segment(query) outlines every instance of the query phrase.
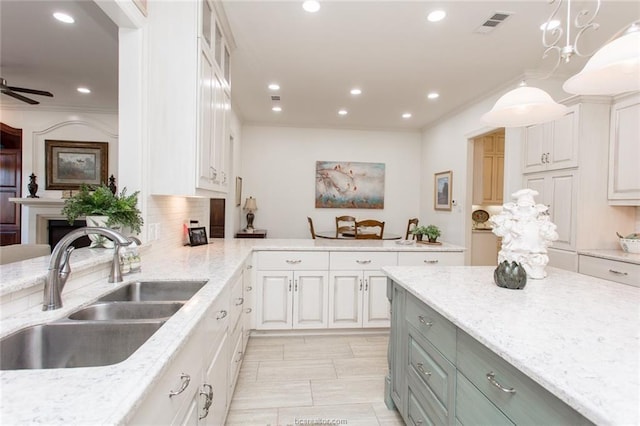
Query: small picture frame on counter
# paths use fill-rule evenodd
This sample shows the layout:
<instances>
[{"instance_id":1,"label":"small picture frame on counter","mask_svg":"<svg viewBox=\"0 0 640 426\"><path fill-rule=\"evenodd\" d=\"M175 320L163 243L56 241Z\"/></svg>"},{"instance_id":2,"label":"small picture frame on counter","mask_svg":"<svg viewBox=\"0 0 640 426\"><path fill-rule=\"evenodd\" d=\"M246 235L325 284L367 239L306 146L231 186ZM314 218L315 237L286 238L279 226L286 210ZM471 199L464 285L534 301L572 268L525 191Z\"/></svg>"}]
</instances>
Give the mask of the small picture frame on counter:
<instances>
[{"instance_id":1,"label":"small picture frame on counter","mask_svg":"<svg viewBox=\"0 0 640 426\"><path fill-rule=\"evenodd\" d=\"M188 229L189 241L191 246L196 246L209 244L208 243L205 227L194 227Z\"/></svg>"}]
</instances>

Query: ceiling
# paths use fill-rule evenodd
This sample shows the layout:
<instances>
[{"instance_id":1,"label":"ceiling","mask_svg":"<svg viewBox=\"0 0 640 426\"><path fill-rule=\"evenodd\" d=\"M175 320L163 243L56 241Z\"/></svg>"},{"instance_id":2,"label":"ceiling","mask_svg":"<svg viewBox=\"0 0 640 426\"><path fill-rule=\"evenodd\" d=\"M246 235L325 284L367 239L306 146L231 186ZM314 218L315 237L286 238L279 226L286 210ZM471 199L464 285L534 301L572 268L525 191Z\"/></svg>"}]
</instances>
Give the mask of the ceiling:
<instances>
[{"instance_id":1,"label":"ceiling","mask_svg":"<svg viewBox=\"0 0 640 426\"><path fill-rule=\"evenodd\" d=\"M425 127L464 105L497 89L511 87L526 72L544 73L553 66L554 59L542 60L541 26L554 9L546 0L522 1L322 1L319 13L310 14L302 10L300 1L257 1L231 0L222 2L235 40L231 66L233 107L243 121L252 124L370 129L415 130ZM117 109L117 29L92 1L28 1L0 0L0 64L2 75L11 85L52 91L54 99L39 98L43 106ZM601 45L623 26L640 17L640 3L626 1L604 1L596 20L601 26L599 30L586 32L580 45L588 52ZM497 11L514 13L490 33L480 34L473 32ZM64 26L51 18L51 12L62 7L76 16L76 25ZM569 76L579 71L587 59L575 57L569 64L562 64L555 76ZM435 8L445 9L447 17L439 23L429 23L425 16ZM271 95L280 95L283 112L271 112ZM594 5L596 1L580 2L573 0L572 10ZM94 90L90 96L75 92L78 85L85 85ZM24 104L3 95L0 102L11 105ZM282 88L277 92L270 92L266 85L276 81ZM362 90L362 95L353 96L348 91L356 86ZM437 100L426 99L431 90L441 94ZM337 115L340 108L349 110L346 116ZM405 111L413 114L409 120L401 117ZM564 20L565 7L559 16Z\"/></svg>"}]
</instances>

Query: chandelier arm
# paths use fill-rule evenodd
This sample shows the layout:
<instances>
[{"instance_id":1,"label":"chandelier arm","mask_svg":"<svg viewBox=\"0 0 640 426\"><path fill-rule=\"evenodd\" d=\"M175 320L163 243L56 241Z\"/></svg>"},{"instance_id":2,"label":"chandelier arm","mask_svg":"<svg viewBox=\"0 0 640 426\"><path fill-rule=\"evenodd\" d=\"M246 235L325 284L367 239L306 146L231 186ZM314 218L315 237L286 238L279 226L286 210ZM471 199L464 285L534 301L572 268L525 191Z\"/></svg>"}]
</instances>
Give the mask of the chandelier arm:
<instances>
[{"instance_id":1,"label":"chandelier arm","mask_svg":"<svg viewBox=\"0 0 640 426\"><path fill-rule=\"evenodd\" d=\"M574 24L576 28L581 29L585 27L590 27L596 18L599 13L601 5L601 0L596 0L596 7L594 13L590 17L590 18L583 22L581 22L582 17L590 16L590 10L586 9L581 10L576 16L574 20ZM597 29L597 24L595 24L595 25Z\"/></svg>"},{"instance_id":2,"label":"chandelier arm","mask_svg":"<svg viewBox=\"0 0 640 426\"><path fill-rule=\"evenodd\" d=\"M545 29L542 33L542 42L544 47L547 48L554 46L558 43L561 38L563 34L563 30L560 26L555 28L552 30L547 30L551 22L557 15L559 10L562 5L562 0L549 0L549 4L557 3L553 11L547 20L545 24ZM547 33L551 32L552 40L548 41L547 38Z\"/></svg>"},{"instance_id":3,"label":"chandelier arm","mask_svg":"<svg viewBox=\"0 0 640 426\"><path fill-rule=\"evenodd\" d=\"M596 31L599 27L599 23L591 23L586 26L580 29L575 38L574 43L574 53L580 57L589 56L593 55L598 49L598 48L593 49L590 53L584 53L580 51L579 46L579 41L582 34L589 29L592 28Z\"/></svg>"},{"instance_id":4,"label":"chandelier arm","mask_svg":"<svg viewBox=\"0 0 640 426\"><path fill-rule=\"evenodd\" d=\"M544 59L548 57L551 52L555 53L557 57L555 64L552 68L547 74L539 78L543 80L550 78L558 68L562 60L562 49L558 46L549 46L544 52L542 58Z\"/></svg>"}]
</instances>

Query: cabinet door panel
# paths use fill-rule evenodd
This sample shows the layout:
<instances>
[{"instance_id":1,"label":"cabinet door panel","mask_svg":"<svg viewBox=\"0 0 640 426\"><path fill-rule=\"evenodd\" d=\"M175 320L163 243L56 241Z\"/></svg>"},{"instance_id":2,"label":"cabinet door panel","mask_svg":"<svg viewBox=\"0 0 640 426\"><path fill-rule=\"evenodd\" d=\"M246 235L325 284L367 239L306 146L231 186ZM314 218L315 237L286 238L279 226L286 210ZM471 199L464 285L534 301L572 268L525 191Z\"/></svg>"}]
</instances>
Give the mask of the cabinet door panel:
<instances>
[{"instance_id":1,"label":"cabinet door panel","mask_svg":"<svg viewBox=\"0 0 640 426\"><path fill-rule=\"evenodd\" d=\"M572 107L575 108L566 115L552 123L552 128L551 145L548 149L548 163L547 170L575 167L578 165L578 138L577 136L578 126L576 121L578 116L576 107Z\"/></svg>"},{"instance_id":2,"label":"cabinet door panel","mask_svg":"<svg viewBox=\"0 0 640 426\"><path fill-rule=\"evenodd\" d=\"M501 426L511 426L514 424L469 381L464 376L458 372L457 377L456 406L456 416L462 425L470 425L479 424Z\"/></svg>"},{"instance_id":3,"label":"cabinet door panel","mask_svg":"<svg viewBox=\"0 0 640 426\"><path fill-rule=\"evenodd\" d=\"M220 345L216 354L207 369L204 383L212 387L213 398L207 414L204 409L205 399L203 395L199 401L203 408L199 410L201 416L207 416L202 419L200 424L216 426L224 424L224 420L229 402L227 389L228 385L229 355L229 350L228 345L232 342L229 342L227 333ZM210 389L202 389L206 392Z\"/></svg>"},{"instance_id":4,"label":"cabinet door panel","mask_svg":"<svg viewBox=\"0 0 640 426\"><path fill-rule=\"evenodd\" d=\"M290 293L292 289L293 281L293 274L288 271L280 272L275 271L271 272L264 272L258 273L256 313L256 328L261 329L284 329L291 328L292 322L292 299Z\"/></svg>"},{"instance_id":5,"label":"cabinet door panel","mask_svg":"<svg viewBox=\"0 0 640 426\"><path fill-rule=\"evenodd\" d=\"M525 131L524 150L524 157L523 172L526 173L540 171L545 169L545 165L543 161L544 145L544 140L548 133L548 126L542 125L537 125L526 127Z\"/></svg>"},{"instance_id":6,"label":"cabinet door panel","mask_svg":"<svg viewBox=\"0 0 640 426\"><path fill-rule=\"evenodd\" d=\"M213 140L214 94L215 91L213 65L209 55L203 50L201 50L200 59L200 77L199 82L200 86L199 95L199 121L198 166L198 187L205 189L213 189L211 161L212 155Z\"/></svg>"},{"instance_id":7,"label":"cabinet door panel","mask_svg":"<svg viewBox=\"0 0 640 426\"><path fill-rule=\"evenodd\" d=\"M332 328L343 328L360 327L362 323L362 293L363 283L361 271L345 271L337 273L331 273L330 278L329 311L329 326Z\"/></svg>"},{"instance_id":8,"label":"cabinet door panel","mask_svg":"<svg viewBox=\"0 0 640 426\"><path fill-rule=\"evenodd\" d=\"M553 247L570 249L575 247L574 235L575 221L575 205L574 200L575 196L574 181L574 176L570 174L551 177L551 197L550 201L551 205L550 212L551 216L551 220L557 227L557 231L559 238L553 243Z\"/></svg>"},{"instance_id":9,"label":"cabinet door panel","mask_svg":"<svg viewBox=\"0 0 640 426\"><path fill-rule=\"evenodd\" d=\"M365 288L363 310L363 327L388 327L390 324L390 305L386 296L387 286L387 277L379 273L369 273L365 272L364 277Z\"/></svg>"},{"instance_id":10,"label":"cabinet door panel","mask_svg":"<svg viewBox=\"0 0 640 426\"><path fill-rule=\"evenodd\" d=\"M323 271L318 272L311 272L297 273L294 278L294 283L293 324L293 328L326 328L328 324L328 273Z\"/></svg>"},{"instance_id":11,"label":"cabinet door panel","mask_svg":"<svg viewBox=\"0 0 640 426\"><path fill-rule=\"evenodd\" d=\"M621 103L612 108L609 156L609 166L608 199L613 200L627 200L628 205L638 205L640 201L640 173L638 169L638 158L640 158L640 145L638 141L640 137L640 95Z\"/></svg>"}]
</instances>

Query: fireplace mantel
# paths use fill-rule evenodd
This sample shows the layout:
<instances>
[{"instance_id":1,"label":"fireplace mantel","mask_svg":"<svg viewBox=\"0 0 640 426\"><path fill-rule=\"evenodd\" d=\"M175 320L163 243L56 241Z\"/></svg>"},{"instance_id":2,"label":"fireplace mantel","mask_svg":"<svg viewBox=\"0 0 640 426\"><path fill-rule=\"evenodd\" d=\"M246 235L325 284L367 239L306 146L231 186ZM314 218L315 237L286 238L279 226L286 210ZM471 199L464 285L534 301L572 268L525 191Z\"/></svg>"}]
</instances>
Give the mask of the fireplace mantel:
<instances>
[{"instance_id":1,"label":"fireplace mantel","mask_svg":"<svg viewBox=\"0 0 640 426\"><path fill-rule=\"evenodd\" d=\"M66 219L62 212L65 201L64 199L44 198L9 198L9 201L21 205L22 209L21 241L24 243L29 243L48 244L48 233L47 229L48 221L54 219Z\"/></svg>"}]
</instances>

